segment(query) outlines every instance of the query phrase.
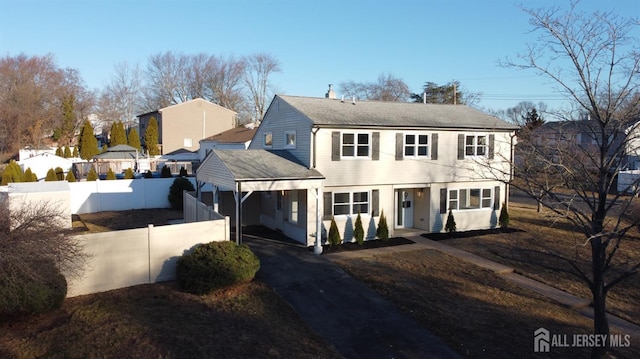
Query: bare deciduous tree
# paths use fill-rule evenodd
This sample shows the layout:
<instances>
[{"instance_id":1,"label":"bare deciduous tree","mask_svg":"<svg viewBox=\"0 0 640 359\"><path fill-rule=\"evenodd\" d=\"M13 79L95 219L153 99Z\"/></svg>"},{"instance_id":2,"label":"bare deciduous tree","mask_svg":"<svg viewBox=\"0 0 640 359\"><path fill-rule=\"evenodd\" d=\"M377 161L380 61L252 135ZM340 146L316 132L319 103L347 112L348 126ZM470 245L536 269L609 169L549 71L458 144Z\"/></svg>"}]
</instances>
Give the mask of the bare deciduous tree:
<instances>
[{"instance_id":1,"label":"bare deciduous tree","mask_svg":"<svg viewBox=\"0 0 640 359\"><path fill-rule=\"evenodd\" d=\"M67 220L57 208L56 203L45 202L11 203L7 197L0 197L0 276L5 284L5 290L9 291L2 294L3 298L18 298L28 292L35 282L46 287L51 273L43 273L40 263L54 263L63 274L68 278L81 275L89 258L77 241L68 235L62 224Z\"/></svg>"},{"instance_id":2,"label":"bare deciduous tree","mask_svg":"<svg viewBox=\"0 0 640 359\"><path fill-rule=\"evenodd\" d=\"M360 83L351 81L347 82L342 82L340 85L341 92L348 98L354 97L358 99L367 100L390 101L405 102L410 99L411 93L406 83L401 79L397 78L390 74L383 74L378 77L377 82L365 83Z\"/></svg>"},{"instance_id":3,"label":"bare deciduous tree","mask_svg":"<svg viewBox=\"0 0 640 359\"><path fill-rule=\"evenodd\" d=\"M267 103L270 99L274 90L271 84L270 79L273 74L281 71L279 61L272 55L265 53L255 53L244 58L245 67L244 78L245 87L248 94L250 106L253 110L254 121L258 121L262 120L266 110Z\"/></svg>"},{"instance_id":4,"label":"bare deciduous tree","mask_svg":"<svg viewBox=\"0 0 640 359\"><path fill-rule=\"evenodd\" d=\"M591 290L594 313L594 334L609 334L609 326L606 314L606 298L611 289L626 278L636 274L640 266L640 259L623 256L628 232L638 226L640 219L623 216L633 207L634 197L620 195L616 191L614 179L626 163L626 155L633 144L637 142L638 131L632 131L640 116L640 107L637 96L640 84L640 56L638 52L638 39L631 36L631 31L639 26L638 22L615 14L598 12L588 14L578 11L577 2L573 2L568 10L562 12L559 8L541 9L523 9L530 17L530 22L540 36L535 44L529 45L528 51L516 60L507 59L504 65L534 71L552 80L560 93L564 94L588 120L562 123L553 137L539 143L529 143L525 156L527 162L516 164L516 172L521 182L512 183L535 198L538 190L546 195L539 199L544 207L569 220L583 237L585 242L576 246L576 253L584 246L590 258L590 265L586 269L574 258L564 258L577 277L586 283ZM606 347L593 347L592 356L599 358L606 354ZM563 120L569 121L575 112L567 112ZM632 195L637 195L639 186L635 182L636 188L630 187ZM550 180L562 186L549 186Z\"/></svg>"},{"instance_id":5,"label":"bare deciduous tree","mask_svg":"<svg viewBox=\"0 0 640 359\"><path fill-rule=\"evenodd\" d=\"M142 111L141 103L142 77L142 72L138 65L131 66L125 62L121 62L114 66L114 75L101 93L98 109L98 116L104 129L110 128L113 122L121 121L128 130L134 124L136 115Z\"/></svg>"}]
</instances>

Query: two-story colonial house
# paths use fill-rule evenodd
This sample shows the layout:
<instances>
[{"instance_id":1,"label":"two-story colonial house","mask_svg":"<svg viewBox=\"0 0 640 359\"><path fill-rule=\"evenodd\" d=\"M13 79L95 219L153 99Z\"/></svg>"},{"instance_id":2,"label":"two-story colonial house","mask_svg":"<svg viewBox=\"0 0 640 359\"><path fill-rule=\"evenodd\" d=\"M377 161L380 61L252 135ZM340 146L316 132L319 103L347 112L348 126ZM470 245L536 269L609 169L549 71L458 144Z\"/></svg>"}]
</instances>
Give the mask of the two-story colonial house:
<instances>
[{"instance_id":1,"label":"two-story colonial house","mask_svg":"<svg viewBox=\"0 0 640 359\"><path fill-rule=\"evenodd\" d=\"M384 211L392 234L407 229L429 232L443 232L448 210L452 210L459 230L488 229L496 226L500 208L507 199L507 188L505 184L510 172L516 126L466 106L391 102L342 100L333 98L315 98L278 95L272 101L247 151L213 150L197 171L197 180L202 183L209 182L220 191L231 191L235 193L236 215L242 215L243 208L251 212L249 220L282 231L290 237L308 245L314 244L316 232L321 232L325 237L332 218L336 220L344 241L351 241L356 215L361 215L367 237L373 239L380 215ZM221 204L225 196L217 196Z\"/></svg>"},{"instance_id":2,"label":"two-story colonial house","mask_svg":"<svg viewBox=\"0 0 640 359\"><path fill-rule=\"evenodd\" d=\"M143 145L145 132L149 125L151 118L155 118L158 125L158 143L161 154L167 154L182 149L193 151L197 150L199 141L215 134L234 128L236 124L236 112L200 98L169 106L150 112L138 115L140 140Z\"/></svg>"}]
</instances>

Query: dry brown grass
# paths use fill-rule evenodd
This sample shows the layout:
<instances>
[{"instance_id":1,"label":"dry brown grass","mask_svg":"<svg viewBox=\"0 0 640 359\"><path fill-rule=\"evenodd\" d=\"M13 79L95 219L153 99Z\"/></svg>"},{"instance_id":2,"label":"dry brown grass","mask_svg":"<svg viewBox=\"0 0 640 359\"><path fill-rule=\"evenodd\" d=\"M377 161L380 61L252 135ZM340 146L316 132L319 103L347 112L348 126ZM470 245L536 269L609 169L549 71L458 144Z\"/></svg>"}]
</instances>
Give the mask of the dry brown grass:
<instances>
[{"instance_id":1,"label":"dry brown grass","mask_svg":"<svg viewBox=\"0 0 640 359\"><path fill-rule=\"evenodd\" d=\"M90 233L129 229L139 228L143 228L150 224L157 226L168 224L170 220L181 219L183 215L182 211L178 210L159 208L161 209L144 209L121 211L109 211L76 215L73 216L73 227L74 231L79 232L87 231Z\"/></svg>"},{"instance_id":2,"label":"dry brown grass","mask_svg":"<svg viewBox=\"0 0 640 359\"><path fill-rule=\"evenodd\" d=\"M434 250L415 251L336 261L346 270L355 277L363 281L441 338L456 351L469 358L503 357L540 358L542 354L533 352L533 331L543 326L553 333L574 334L587 334L592 332L592 321L550 299L520 287L489 271ZM537 215L534 207L511 207L511 224L523 232L497 233L467 238L448 239L443 242L514 267L520 272L564 290L589 298L586 286L569 274L552 269L560 265L558 261L536 252L541 249L551 249L560 253L573 254L576 250L575 243L581 243L564 224L556 222L551 228L547 219ZM640 317L640 294L639 285L640 277L636 276L618 287L610 294L609 306L612 312L637 322ZM587 358L591 352L586 348L552 348L553 357ZM612 349L611 357L626 358L636 357L640 338L633 338L632 347ZM640 247L637 239L631 239L623 249L626 253L618 259L637 258Z\"/></svg>"},{"instance_id":3,"label":"dry brown grass","mask_svg":"<svg viewBox=\"0 0 640 359\"><path fill-rule=\"evenodd\" d=\"M338 354L333 350L302 321L289 305L263 284L257 283L244 284L201 297L181 292L172 283L144 285L102 293L68 299L61 309L48 314L10 319L0 319L0 358L255 358L340 358Z\"/></svg>"},{"instance_id":4,"label":"dry brown grass","mask_svg":"<svg viewBox=\"0 0 640 359\"><path fill-rule=\"evenodd\" d=\"M591 294L585 282L578 279L566 262L548 253L560 254L576 262L586 273L590 273L590 246L585 243L584 237L574 231L568 223L546 212L537 213L534 207L513 204L510 209L511 226L521 231L507 234L493 234L476 237L445 240L443 243L477 254L515 268L517 272L586 299L591 299ZM608 310L612 313L640 325L640 275L636 275L616 286L610 291L607 302ZM619 274L622 269L628 268L630 263L640 261L640 237L637 231L633 231L622 243L614 258L614 265L609 278Z\"/></svg>"}]
</instances>

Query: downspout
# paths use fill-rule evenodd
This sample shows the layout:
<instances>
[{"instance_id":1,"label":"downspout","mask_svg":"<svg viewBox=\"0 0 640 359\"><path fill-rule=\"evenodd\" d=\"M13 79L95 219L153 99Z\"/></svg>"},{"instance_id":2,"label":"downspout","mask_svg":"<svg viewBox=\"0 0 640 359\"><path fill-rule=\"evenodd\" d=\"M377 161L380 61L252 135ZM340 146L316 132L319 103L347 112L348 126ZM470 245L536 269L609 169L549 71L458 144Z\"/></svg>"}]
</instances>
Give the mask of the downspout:
<instances>
[{"instance_id":1,"label":"downspout","mask_svg":"<svg viewBox=\"0 0 640 359\"><path fill-rule=\"evenodd\" d=\"M316 133L321 129L318 127L312 127L312 148L313 152L312 159L312 168L316 169L316 148L317 150L316 143Z\"/></svg>"},{"instance_id":2,"label":"downspout","mask_svg":"<svg viewBox=\"0 0 640 359\"><path fill-rule=\"evenodd\" d=\"M514 139L517 135L518 134L514 131L512 135L510 137L510 161L509 180L505 187L505 206L507 211L509 210L510 192L510 186L514 176Z\"/></svg>"}]
</instances>

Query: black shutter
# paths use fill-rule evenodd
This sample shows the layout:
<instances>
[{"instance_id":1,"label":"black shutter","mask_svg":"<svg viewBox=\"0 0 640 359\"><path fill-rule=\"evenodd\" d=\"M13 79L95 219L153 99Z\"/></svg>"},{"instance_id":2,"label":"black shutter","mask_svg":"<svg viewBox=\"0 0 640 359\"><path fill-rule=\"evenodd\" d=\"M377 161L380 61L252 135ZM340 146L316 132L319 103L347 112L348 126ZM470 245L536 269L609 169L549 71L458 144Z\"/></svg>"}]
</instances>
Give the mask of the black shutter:
<instances>
[{"instance_id":1,"label":"black shutter","mask_svg":"<svg viewBox=\"0 0 640 359\"><path fill-rule=\"evenodd\" d=\"M340 144L340 132L338 131L333 131L332 134L332 155L331 160L334 161L339 161L340 159L340 151L341 153Z\"/></svg>"},{"instance_id":2,"label":"black shutter","mask_svg":"<svg viewBox=\"0 0 640 359\"><path fill-rule=\"evenodd\" d=\"M372 135L372 160L379 160L379 153L380 153L379 149L380 137L380 133L378 132L373 132Z\"/></svg>"},{"instance_id":3,"label":"black shutter","mask_svg":"<svg viewBox=\"0 0 640 359\"><path fill-rule=\"evenodd\" d=\"M500 186L496 186L494 189L494 210L499 210L500 208L501 203Z\"/></svg>"},{"instance_id":4,"label":"black shutter","mask_svg":"<svg viewBox=\"0 0 640 359\"><path fill-rule=\"evenodd\" d=\"M440 213L442 214L447 213L447 189L445 188L441 189L440 190Z\"/></svg>"},{"instance_id":5,"label":"black shutter","mask_svg":"<svg viewBox=\"0 0 640 359\"><path fill-rule=\"evenodd\" d=\"M465 155L465 135L463 134L459 134L458 137L458 144L457 153L458 151L457 159L460 160L464 159Z\"/></svg>"},{"instance_id":6,"label":"black shutter","mask_svg":"<svg viewBox=\"0 0 640 359\"><path fill-rule=\"evenodd\" d=\"M404 146L403 139L403 133L396 133L396 150L395 159L398 160L403 160L403 144Z\"/></svg>"},{"instance_id":7,"label":"black shutter","mask_svg":"<svg viewBox=\"0 0 640 359\"><path fill-rule=\"evenodd\" d=\"M323 195L324 208L323 215L323 220L331 220L332 216L332 193L330 192L324 192Z\"/></svg>"},{"instance_id":8,"label":"black shutter","mask_svg":"<svg viewBox=\"0 0 640 359\"><path fill-rule=\"evenodd\" d=\"M433 160L437 160L438 158L438 135L439 134L435 133L431 135L431 142L432 140L431 147L431 159Z\"/></svg>"},{"instance_id":9,"label":"black shutter","mask_svg":"<svg viewBox=\"0 0 640 359\"><path fill-rule=\"evenodd\" d=\"M488 152L488 158L490 159L494 159L494 149L495 135L491 134L490 136L489 134Z\"/></svg>"},{"instance_id":10,"label":"black shutter","mask_svg":"<svg viewBox=\"0 0 640 359\"><path fill-rule=\"evenodd\" d=\"M371 215L374 216L378 216L380 215L379 208L379 190L372 190L371 207Z\"/></svg>"}]
</instances>

